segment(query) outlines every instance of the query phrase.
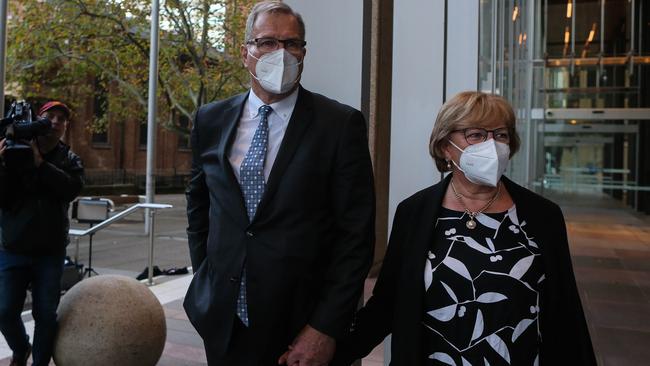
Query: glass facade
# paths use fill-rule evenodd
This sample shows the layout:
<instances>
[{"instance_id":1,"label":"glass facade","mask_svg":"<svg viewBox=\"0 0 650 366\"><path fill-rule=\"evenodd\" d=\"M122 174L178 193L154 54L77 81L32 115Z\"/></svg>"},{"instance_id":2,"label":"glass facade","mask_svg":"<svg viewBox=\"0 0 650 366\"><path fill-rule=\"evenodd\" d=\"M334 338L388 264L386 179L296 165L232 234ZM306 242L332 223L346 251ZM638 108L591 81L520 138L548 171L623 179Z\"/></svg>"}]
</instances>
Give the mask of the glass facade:
<instances>
[{"instance_id":1,"label":"glass facade","mask_svg":"<svg viewBox=\"0 0 650 366\"><path fill-rule=\"evenodd\" d=\"M650 72L650 16L650 0L480 0L479 89L502 95L512 103L518 118L518 129L523 142L521 152L513 159L509 175L519 182L542 193L570 194L588 202L596 196L618 200L641 211L650 213L650 132L649 76Z\"/></svg>"}]
</instances>

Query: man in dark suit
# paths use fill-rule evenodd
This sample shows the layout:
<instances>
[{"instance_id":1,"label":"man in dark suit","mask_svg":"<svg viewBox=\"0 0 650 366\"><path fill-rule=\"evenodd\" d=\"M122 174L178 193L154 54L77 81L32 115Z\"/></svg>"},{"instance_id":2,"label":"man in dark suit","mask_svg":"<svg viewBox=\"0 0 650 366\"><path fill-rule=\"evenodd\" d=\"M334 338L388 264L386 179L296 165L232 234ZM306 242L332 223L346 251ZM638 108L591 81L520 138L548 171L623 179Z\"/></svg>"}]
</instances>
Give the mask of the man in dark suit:
<instances>
[{"instance_id":1,"label":"man in dark suit","mask_svg":"<svg viewBox=\"0 0 650 366\"><path fill-rule=\"evenodd\" d=\"M242 60L251 75L251 91L228 99L203 106L196 112L192 134L193 161L192 176L187 192L188 208L188 235L191 259L195 274L184 302L187 314L204 341L209 365L273 365L279 362L291 365L326 365L332 356L337 338L347 330L371 263L374 235L374 189L365 122L361 113L350 107L306 90L299 85L305 54L305 29L301 16L279 0L256 4L248 18L245 41L241 49Z\"/></svg>"}]
</instances>

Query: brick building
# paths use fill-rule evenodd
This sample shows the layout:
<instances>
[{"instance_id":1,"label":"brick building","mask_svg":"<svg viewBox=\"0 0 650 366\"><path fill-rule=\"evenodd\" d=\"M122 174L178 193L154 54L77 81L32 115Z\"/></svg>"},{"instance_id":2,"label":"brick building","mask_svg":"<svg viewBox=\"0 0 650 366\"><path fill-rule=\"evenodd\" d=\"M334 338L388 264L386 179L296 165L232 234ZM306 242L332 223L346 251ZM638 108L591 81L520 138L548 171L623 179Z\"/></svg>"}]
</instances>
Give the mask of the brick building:
<instances>
[{"instance_id":1,"label":"brick building","mask_svg":"<svg viewBox=\"0 0 650 366\"><path fill-rule=\"evenodd\" d=\"M87 185L90 190L113 191L117 193L134 193L143 192L145 179L147 138L147 125L138 121L110 122L104 133L93 133L88 126L97 113L104 113L95 107L99 104L90 98L79 108L74 109L70 124L64 139L82 159L86 169ZM155 172L158 190L168 189L181 190L185 185L191 167L191 151L189 143L189 137L164 128L158 124L156 136ZM41 105L52 97L35 100L29 100L35 113ZM179 124L189 128L189 119L180 117ZM14 99L8 95L4 102L7 110ZM64 100L65 103L72 104Z\"/></svg>"},{"instance_id":2,"label":"brick building","mask_svg":"<svg viewBox=\"0 0 650 366\"><path fill-rule=\"evenodd\" d=\"M96 112L93 107L93 103L89 102L84 106L83 110L76 110L66 135L66 142L70 144L75 152L81 156L84 162L88 183L97 186L118 186L122 185L133 186L140 192L144 189L144 177L146 169L147 124L136 121L126 121L122 124L115 121L110 122L105 132L101 133L94 133L86 126ZM189 138L164 128L158 125L156 132L155 166L154 170L159 187L183 189L185 179L189 174L191 163L191 152L189 144ZM189 121L185 119L184 124L188 125Z\"/></svg>"}]
</instances>

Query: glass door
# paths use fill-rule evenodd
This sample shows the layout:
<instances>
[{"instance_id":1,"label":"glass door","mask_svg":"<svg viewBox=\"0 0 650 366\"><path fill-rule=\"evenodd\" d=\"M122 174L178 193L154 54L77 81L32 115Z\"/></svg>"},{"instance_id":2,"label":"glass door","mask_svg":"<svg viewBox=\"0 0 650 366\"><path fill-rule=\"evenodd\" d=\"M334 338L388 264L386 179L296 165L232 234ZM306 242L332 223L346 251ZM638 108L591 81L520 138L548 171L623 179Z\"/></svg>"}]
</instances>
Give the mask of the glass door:
<instances>
[{"instance_id":1,"label":"glass door","mask_svg":"<svg viewBox=\"0 0 650 366\"><path fill-rule=\"evenodd\" d=\"M639 192L649 192L650 188L640 183L639 158L639 129L647 120L631 119L640 117L632 113L620 110L619 115L613 115L613 110L598 110L597 117L581 114L574 110L564 109L547 109L548 118L537 128L543 147L543 173L537 186L550 193L570 194L581 197L586 201L608 196L636 207ZM629 117L623 120L613 118Z\"/></svg>"},{"instance_id":2,"label":"glass door","mask_svg":"<svg viewBox=\"0 0 650 366\"><path fill-rule=\"evenodd\" d=\"M621 201L642 211L650 212L650 104L650 0L481 0L480 8L479 89L502 95L512 103L517 116L517 126L522 142L522 149L512 162L508 174L521 184L545 194L558 193L573 195L587 204L596 196Z\"/></svg>"}]
</instances>

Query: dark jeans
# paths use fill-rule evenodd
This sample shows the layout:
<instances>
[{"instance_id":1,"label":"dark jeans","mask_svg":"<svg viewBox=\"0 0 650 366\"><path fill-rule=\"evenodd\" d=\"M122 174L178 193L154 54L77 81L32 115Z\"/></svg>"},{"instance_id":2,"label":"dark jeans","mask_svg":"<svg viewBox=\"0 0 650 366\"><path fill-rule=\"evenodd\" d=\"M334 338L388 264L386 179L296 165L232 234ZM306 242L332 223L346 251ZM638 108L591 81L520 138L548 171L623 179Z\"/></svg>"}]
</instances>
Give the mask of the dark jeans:
<instances>
[{"instance_id":1,"label":"dark jeans","mask_svg":"<svg viewBox=\"0 0 650 366\"><path fill-rule=\"evenodd\" d=\"M33 298L32 313L35 323L33 346L33 365L48 365L52 356L57 324L56 312L60 296L60 285L63 269L64 255L35 257L13 254L0 250L0 330L16 356L25 355L29 346L29 338L26 332L21 316L28 286L31 282L32 300Z\"/></svg>"}]
</instances>

